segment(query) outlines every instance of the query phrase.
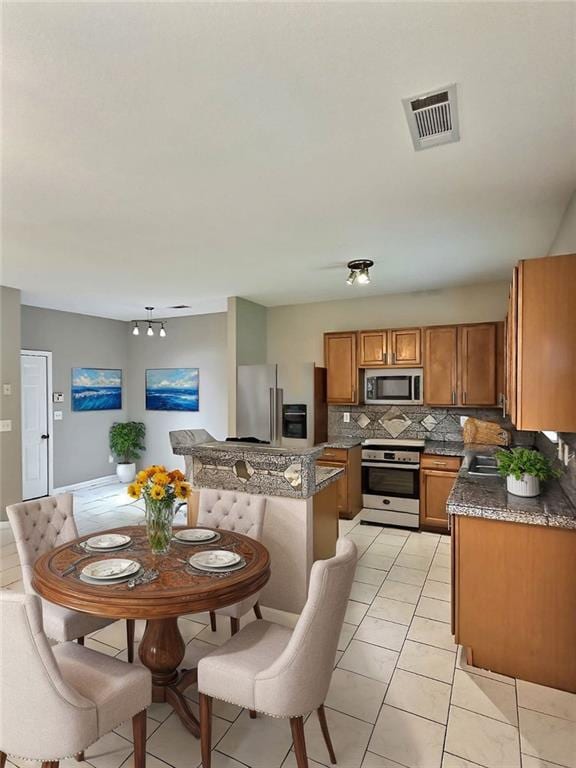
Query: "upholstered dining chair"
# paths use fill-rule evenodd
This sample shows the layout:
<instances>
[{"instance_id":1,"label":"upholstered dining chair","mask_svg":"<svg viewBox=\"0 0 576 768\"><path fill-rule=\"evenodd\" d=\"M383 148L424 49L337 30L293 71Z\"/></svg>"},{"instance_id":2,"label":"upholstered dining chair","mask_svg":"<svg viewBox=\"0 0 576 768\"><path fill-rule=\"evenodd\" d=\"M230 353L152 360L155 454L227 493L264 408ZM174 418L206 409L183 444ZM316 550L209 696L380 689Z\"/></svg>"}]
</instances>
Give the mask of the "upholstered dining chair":
<instances>
[{"instance_id":1,"label":"upholstered dining chair","mask_svg":"<svg viewBox=\"0 0 576 768\"><path fill-rule=\"evenodd\" d=\"M43 632L41 603L39 596L2 590L0 594L0 686L3 702L0 724L0 766L4 766L7 756L30 760L41 760L44 768L58 768L59 760L74 756L81 760L86 748L127 720L132 719L134 742L134 768L145 768L146 710L152 699L152 684L150 671L141 665L132 665L73 643L65 643L52 648Z\"/></svg>"},{"instance_id":2,"label":"upholstered dining chair","mask_svg":"<svg viewBox=\"0 0 576 768\"><path fill-rule=\"evenodd\" d=\"M338 539L336 553L333 558L316 561L312 567L307 601L294 629L261 620L250 623L225 643L201 659L198 665L198 688L200 695L200 717L202 762L203 768L211 768L211 723L212 699L216 698L248 709L280 718L289 718L298 768L308 768L303 721L303 716L316 709L331 762L336 763L323 705L330 683L340 633L356 566L357 555L355 545L350 539Z\"/></svg>"},{"instance_id":3,"label":"upholstered dining chair","mask_svg":"<svg viewBox=\"0 0 576 768\"><path fill-rule=\"evenodd\" d=\"M203 489L200 492L197 525L233 531L243 534L260 541L262 536L266 507L266 497L228 491ZM253 609L257 619L262 618L258 601L259 593L257 593L235 604L216 610L217 614L230 617L231 635L237 634L240 627L240 618ZM214 612L210 612L211 631L216 631L216 617Z\"/></svg>"},{"instance_id":4,"label":"upholstered dining chair","mask_svg":"<svg viewBox=\"0 0 576 768\"><path fill-rule=\"evenodd\" d=\"M25 591L34 594L32 583L34 562L44 553L79 536L73 514L73 494L61 494L14 504L7 507L7 515L14 534L22 571ZM83 646L85 636L114 622L114 620L96 617L56 605L43 599L42 604L44 630L51 639L60 642L75 640ZM133 662L134 646L134 620L126 620L128 655L128 661Z\"/></svg>"}]
</instances>

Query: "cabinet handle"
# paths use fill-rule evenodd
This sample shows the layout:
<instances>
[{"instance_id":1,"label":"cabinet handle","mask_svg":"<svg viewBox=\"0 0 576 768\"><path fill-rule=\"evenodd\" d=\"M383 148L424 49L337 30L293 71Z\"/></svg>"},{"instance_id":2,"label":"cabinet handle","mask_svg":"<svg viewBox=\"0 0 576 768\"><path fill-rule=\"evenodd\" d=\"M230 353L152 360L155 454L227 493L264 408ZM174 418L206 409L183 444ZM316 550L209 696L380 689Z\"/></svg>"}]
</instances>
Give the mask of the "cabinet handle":
<instances>
[{"instance_id":1,"label":"cabinet handle","mask_svg":"<svg viewBox=\"0 0 576 768\"><path fill-rule=\"evenodd\" d=\"M446 466L447 464L447 462L443 461L439 461L435 460L431 463L433 463L436 465L442 466Z\"/></svg>"},{"instance_id":2,"label":"cabinet handle","mask_svg":"<svg viewBox=\"0 0 576 768\"><path fill-rule=\"evenodd\" d=\"M454 391L452 391L452 404L455 405L456 401L456 392Z\"/></svg>"},{"instance_id":3,"label":"cabinet handle","mask_svg":"<svg viewBox=\"0 0 576 768\"><path fill-rule=\"evenodd\" d=\"M386 352L383 353L383 358L384 364L387 364L388 357L388 353Z\"/></svg>"},{"instance_id":4,"label":"cabinet handle","mask_svg":"<svg viewBox=\"0 0 576 768\"><path fill-rule=\"evenodd\" d=\"M394 365L396 361L395 357L395 353L393 351L391 354L391 361L393 365Z\"/></svg>"},{"instance_id":5,"label":"cabinet handle","mask_svg":"<svg viewBox=\"0 0 576 768\"><path fill-rule=\"evenodd\" d=\"M466 392L463 392L462 400L463 404L466 404L466 400L467 394Z\"/></svg>"}]
</instances>

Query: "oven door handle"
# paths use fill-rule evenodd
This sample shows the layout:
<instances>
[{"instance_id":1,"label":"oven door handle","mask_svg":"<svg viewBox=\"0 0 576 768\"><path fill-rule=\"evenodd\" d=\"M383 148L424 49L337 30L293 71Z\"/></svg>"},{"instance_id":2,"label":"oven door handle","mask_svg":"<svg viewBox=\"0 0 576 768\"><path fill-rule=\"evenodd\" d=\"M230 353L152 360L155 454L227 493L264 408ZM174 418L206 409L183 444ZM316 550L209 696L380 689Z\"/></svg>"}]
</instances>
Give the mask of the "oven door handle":
<instances>
[{"instance_id":1,"label":"oven door handle","mask_svg":"<svg viewBox=\"0 0 576 768\"><path fill-rule=\"evenodd\" d=\"M408 470L417 470L420 468L420 464L408 464L386 463L366 461L362 461L361 464L364 467L370 467L387 469L389 468L393 469Z\"/></svg>"}]
</instances>

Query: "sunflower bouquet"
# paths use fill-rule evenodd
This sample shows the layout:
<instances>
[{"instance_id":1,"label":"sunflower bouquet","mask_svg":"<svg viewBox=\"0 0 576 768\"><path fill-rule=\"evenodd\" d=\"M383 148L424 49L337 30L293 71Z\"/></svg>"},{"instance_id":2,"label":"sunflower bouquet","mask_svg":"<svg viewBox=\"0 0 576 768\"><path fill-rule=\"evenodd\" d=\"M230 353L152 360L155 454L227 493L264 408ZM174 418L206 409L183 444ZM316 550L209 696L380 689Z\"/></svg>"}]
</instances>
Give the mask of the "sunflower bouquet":
<instances>
[{"instance_id":1,"label":"sunflower bouquet","mask_svg":"<svg viewBox=\"0 0 576 768\"><path fill-rule=\"evenodd\" d=\"M148 539L153 553L164 553L168 551L172 536L172 525L176 500L185 500L190 494L190 485L185 480L184 474L179 469L168 471L163 465L153 465L137 473L135 482L128 486L128 494L134 499L143 498L145 503L145 515Z\"/></svg>"}]
</instances>

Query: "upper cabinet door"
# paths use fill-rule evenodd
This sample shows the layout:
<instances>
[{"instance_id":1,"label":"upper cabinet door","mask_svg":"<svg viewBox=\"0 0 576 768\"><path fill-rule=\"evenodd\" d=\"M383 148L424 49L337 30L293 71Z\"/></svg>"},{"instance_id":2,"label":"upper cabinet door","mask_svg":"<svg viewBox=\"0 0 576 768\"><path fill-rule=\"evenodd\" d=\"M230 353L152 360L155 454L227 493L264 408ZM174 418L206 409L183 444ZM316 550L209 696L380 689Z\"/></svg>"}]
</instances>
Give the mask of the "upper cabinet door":
<instances>
[{"instance_id":1,"label":"upper cabinet door","mask_svg":"<svg viewBox=\"0 0 576 768\"><path fill-rule=\"evenodd\" d=\"M361 331L359 335L359 359L358 363L360 367L377 367L386 365L388 361L387 352L387 331Z\"/></svg>"},{"instance_id":2,"label":"upper cabinet door","mask_svg":"<svg viewBox=\"0 0 576 768\"><path fill-rule=\"evenodd\" d=\"M424 328L424 400L427 405L436 406L447 406L457 404L457 364L458 330L456 326Z\"/></svg>"},{"instance_id":3,"label":"upper cabinet door","mask_svg":"<svg viewBox=\"0 0 576 768\"><path fill-rule=\"evenodd\" d=\"M420 366L422 362L421 347L421 328L415 329L390 330L390 363L394 366L409 366L411 367Z\"/></svg>"},{"instance_id":4,"label":"upper cabinet door","mask_svg":"<svg viewBox=\"0 0 576 768\"><path fill-rule=\"evenodd\" d=\"M508 412L512 423L516 426L517 418L517 346L518 324L517 304L518 294L518 268L514 267L510 289L508 303L508 310L506 324L506 395L505 412Z\"/></svg>"},{"instance_id":5,"label":"upper cabinet door","mask_svg":"<svg viewBox=\"0 0 576 768\"><path fill-rule=\"evenodd\" d=\"M460 372L460 404L464 406L493 406L498 404L497 379L497 323L487 323L459 327L460 345L459 364Z\"/></svg>"},{"instance_id":6,"label":"upper cabinet door","mask_svg":"<svg viewBox=\"0 0 576 768\"><path fill-rule=\"evenodd\" d=\"M327 402L335 404L356 404L358 399L357 336L356 332L345 332L341 333L329 333L324 335L324 350L325 366L327 370Z\"/></svg>"}]
</instances>

